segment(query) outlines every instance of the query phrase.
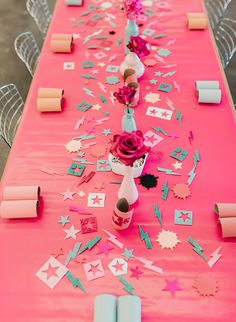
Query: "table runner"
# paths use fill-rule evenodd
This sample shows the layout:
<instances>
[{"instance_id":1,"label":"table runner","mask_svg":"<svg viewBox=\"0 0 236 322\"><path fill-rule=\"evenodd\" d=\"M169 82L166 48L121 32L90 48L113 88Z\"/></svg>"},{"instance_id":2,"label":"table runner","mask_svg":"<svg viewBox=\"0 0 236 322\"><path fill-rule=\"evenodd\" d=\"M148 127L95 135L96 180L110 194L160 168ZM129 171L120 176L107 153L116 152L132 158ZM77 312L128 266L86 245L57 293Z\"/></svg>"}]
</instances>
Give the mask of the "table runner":
<instances>
[{"instance_id":1,"label":"table runner","mask_svg":"<svg viewBox=\"0 0 236 322\"><path fill-rule=\"evenodd\" d=\"M122 277L134 287L133 292L142 298L143 321L224 321L233 320L235 313L235 239L223 240L214 210L215 202L235 202L236 157L235 140L235 126L228 93L216 55L209 31L189 31L186 26L186 12L203 10L200 1L166 1L170 6L168 10L159 9L156 1L151 7L145 6L147 20L140 22L140 35L148 28L154 31L153 35L145 38L153 47L149 58L160 59L154 67L146 67L145 74L140 80L140 102L135 111L136 126L145 133L150 130L161 128L158 134L164 139L153 148L143 172L159 177L157 187L148 190L137 182L139 197L130 228L119 233L112 228L111 217L117 197L118 185L110 183L123 178L110 172L98 172L89 183L77 186L81 179L67 174L73 158L79 158L76 153L68 153L64 146L74 138L91 132L96 137L83 143L94 141L100 146L97 157L105 161L108 155L102 156L102 147L109 149L111 135L106 136L104 130L110 130L112 135L120 132L123 109L118 102L113 103L111 97L113 92L123 85L119 72L106 72L107 65L119 66L124 58L124 30L126 23L125 15L114 0L111 10L101 10L102 1L86 2L82 8L68 7L60 0L57 4L25 106L23 116L6 167L1 183L1 196L4 186L15 185L41 185L41 201L38 219L1 220L0 249L2 257L1 278L1 321L92 321L94 296L101 293L111 293L117 296L127 294L122 283L107 267L114 258L124 258L124 250L109 242L111 249L108 255L98 253L98 245L105 242L108 236L103 229L115 235L127 250L132 250L135 257L128 259L128 273ZM53 254L64 265L69 252L73 250L76 242L84 244L99 235L103 239L93 248L70 260L67 268L74 278L79 278L87 293L73 286L66 276L52 290L34 275ZM37 92L39 87L58 87L65 89L62 113L39 113L36 109ZM212 105L197 104L194 86L195 80L218 80L223 93L221 105ZM76 234L76 241L72 238L65 239L67 230L73 225L80 230L80 214L68 210L70 205L88 209L97 219L98 229L96 233ZM74 33L74 48L72 54L53 54L49 49L51 33ZM177 183L186 183L197 156L197 150L201 159L197 161L196 176L190 186L191 195L184 200L174 196L172 189ZM218 291L212 296L202 296L193 285L201 274L209 275L209 279L218 282ZM174 170L172 164L177 161L169 156L178 147L189 153L182 163L182 169L176 170L182 176L175 176L157 171L157 167ZM104 269L104 276L91 281L87 281L83 264L100 259ZM173 249L162 249L156 240L162 229L175 233L179 241ZM159 107L172 111L170 104L174 111L170 121L146 115L149 106ZM104 208L87 208L88 193L105 193ZM174 224L174 214L177 210L192 212L193 222L191 226ZM86 165L85 175L96 168L97 158L86 148L84 157L94 165ZM213 252L221 246L222 257L211 269L207 264ZM153 248L149 251L140 237L139 226L149 235ZM153 265L163 269L163 275L144 266L139 258L154 261ZM190 237L203 248L206 261L199 256L188 241ZM152 211L155 203L161 211L163 223L162 227ZM85 114L76 108L82 101L93 105ZM173 86L169 93L158 91L159 83L167 83ZM159 48L169 49L169 57L155 57ZM109 37L95 40L96 34L84 43L86 37L102 29L101 35ZM75 193L72 200L63 200L63 194L67 189ZM152 98L151 93L159 93L162 100L154 103L146 102ZM63 70L64 62L75 62L75 70ZM81 67L84 61L92 61L94 65L92 69ZM70 223L63 225L59 222L62 216L69 216ZM77 123L85 115L85 120L78 130L73 130ZM167 199L162 198L165 185L170 188ZM108 118L95 127L95 134L91 129L97 120ZM84 79L81 74L95 75L96 79ZM175 71L172 76L162 77L158 75ZM154 39L153 36L165 33L163 38ZM138 279L133 276L138 271L142 272ZM117 57L109 63L109 59L117 53ZM93 56L102 51L101 58ZM163 154L163 159L158 162L158 157ZM99 46L93 50L87 46ZM169 68L162 68L166 65L174 65ZM96 97L90 96L88 90Z\"/></svg>"}]
</instances>

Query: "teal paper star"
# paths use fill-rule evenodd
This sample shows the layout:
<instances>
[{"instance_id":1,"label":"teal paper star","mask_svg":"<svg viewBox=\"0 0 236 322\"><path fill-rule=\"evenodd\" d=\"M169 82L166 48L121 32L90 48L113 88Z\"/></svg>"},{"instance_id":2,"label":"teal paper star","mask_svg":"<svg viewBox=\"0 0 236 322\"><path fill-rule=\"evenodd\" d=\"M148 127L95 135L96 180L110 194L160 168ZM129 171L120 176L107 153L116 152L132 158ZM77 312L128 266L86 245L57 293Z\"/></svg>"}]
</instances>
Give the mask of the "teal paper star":
<instances>
[{"instance_id":1,"label":"teal paper star","mask_svg":"<svg viewBox=\"0 0 236 322\"><path fill-rule=\"evenodd\" d=\"M152 78L149 82L151 83L149 84L154 84L154 86L157 82L157 80L153 79Z\"/></svg>"},{"instance_id":2,"label":"teal paper star","mask_svg":"<svg viewBox=\"0 0 236 322\"><path fill-rule=\"evenodd\" d=\"M103 132L100 132L106 136L111 135L111 130L109 129L104 129Z\"/></svg>"},{"instance_id":3,"label":"teal paper star","mask_svg":"<svg viewBox=\"0 0 236 322\"><path fill-rule=\"evenodd\" d=\"M69 215L67 216L61 216L61 218L58 222L62 224L64 227L65 225L65 224L70 222L69 219Z\"/></svg>"},{"instance_id":4,"label":"teal paper star","mask_svg":"<svg viewBox=\"0 0 236 322\"><path fill-rule=\"evenodd\" d=\"M155 76L162 76L163 73L159 71L157 72L155 72Z\"/></svg>"},{"instance_id":5,"label":"teal paper star","mask_svg":"<svg viewBox=\"0 0 236 322\"><path fill-rule=\"evenodd\" d=\"M121 80L116 76L112 75L110 77L109 75L106 79L106 84L112 84L110 85L116 84Z\"/></svg>"},{"instance_id":6,"label":"teal paper star","mask_svg":"<svg viewBox=\"0 0 236 322\"><path fill-rule=\"evenodd\" d=\"M134 257L133 254L134 249L129 250L126 248L125 247L125 252L121 254L121 255L125 257L127 261L132 257Z\"/></svg>"},{"instance_id":7,"label":"teal paper star","mask_svg":"<svg viewBox=\"0 0 236 322\"><path fill-rule=\"evenodd\" d=\"M157 51L158 55L164 57L168 57L171 53L168 49L164 48L162 48Z\"/></svg>"}]
</instances>

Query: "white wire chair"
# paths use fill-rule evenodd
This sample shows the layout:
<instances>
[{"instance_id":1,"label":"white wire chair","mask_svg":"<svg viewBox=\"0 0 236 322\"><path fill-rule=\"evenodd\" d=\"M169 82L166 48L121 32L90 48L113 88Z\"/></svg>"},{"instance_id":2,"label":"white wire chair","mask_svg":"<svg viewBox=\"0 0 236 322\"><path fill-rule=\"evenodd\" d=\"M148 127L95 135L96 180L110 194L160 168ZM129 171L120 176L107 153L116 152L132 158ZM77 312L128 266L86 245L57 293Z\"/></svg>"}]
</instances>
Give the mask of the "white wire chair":
<instances>
[{"instance_id":1,"label":"white wire chair","mask_svg":"<svg viewBox=\"0 0 236 322\"><path fill-rule=\"evenodd\" d=\"M215 35L215 38L219 53L224 70L228 65L236 50L236 21L228 18L224 18L221 22L219 26Z\"/></svg>"},{"instance_id":2,"label":"white wire chair","mask_svg":"<svg viewBox=\"0 0 236 322\"><path fill-rule=\"evenodd\" d=\"M27 0L26 5L26 7L29 13L33 18L39 30L43 37L44 38L45 38L52 16L50 12L47 0Z\"/></svg>"},{"instance_id":3,"label":"white wire chair","mask_svg":"<svg viewBox=\"0 0 236 322\"><path fill-rule=\"evenodd\" d=\"M221 20L224 16L227 8L231 1L232 0L205 0L205 5L208 15L210 24L213 31L217 30L218 27Z\"/></svg>"},{"instance_id":4,"label":"white wire chair","mask_svg":"<svg viewBox=\"0 0 236 322\"><path fill-rule=\"evenodd\" d=\"M32 76L33 76L37 65L40 53L40 51L35 39L34 35L30 32L25 32L21 34L15 39L14 45L15 49L15 50L20 59L24 62L31 75Z\"/></svg>"},{"instance_id":5,"label":"white wire chair","mask_svg":"<svg viewBox=\"0 0 236 322\"><path fill-rule=\"evenodd\" d=\"M19 124L23 109L24 103L22 98L17 88L14 84L8 84L0 88L0 134L9 146L11 147L17 128Z\"/></svg>"}]
</instances>

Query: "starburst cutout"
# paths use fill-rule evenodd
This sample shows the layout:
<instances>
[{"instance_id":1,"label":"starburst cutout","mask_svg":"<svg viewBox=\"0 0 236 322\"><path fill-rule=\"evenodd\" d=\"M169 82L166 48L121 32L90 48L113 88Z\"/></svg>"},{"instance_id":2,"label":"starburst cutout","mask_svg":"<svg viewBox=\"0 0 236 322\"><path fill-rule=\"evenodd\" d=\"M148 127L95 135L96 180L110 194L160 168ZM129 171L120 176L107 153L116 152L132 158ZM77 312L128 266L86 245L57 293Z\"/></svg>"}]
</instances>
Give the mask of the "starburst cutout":
<instances>
[{"instance_id":1,"label":"starburst cutout","mask_svg":"<svg viewBox=\"0 0 236 322\"><path fill-rule=\"evenodd\" d=\"M148 189L156 187L158 182L157 179L160 177L157 177L151 174L146 174L139 177L139 183L143 186Z\"/></svg>"},{"instance_id":2,"label":"starburst cutout","mask_svg":"<svg viewBox=\"0 0 236 322\"><path fill-rule=\"evenodd\" d=\"M93 145L90 150L91 155L98 159L106 155L107 151L107 147L102 145L96 144L97 145Z\"/></svg>"},{"instance_id":3,"label":"starburst cutout","mask_svg":"<svg viewBox=\"0 0 236 322\"><path fill-rule=\"evenodd\" d=\"M212 278L209 274L200 274L195 280L193 286L198 292L201 296L214 296L218 290L218 284L216 280Z\"/></svg>"},{"instance_id":4,"label":"starburst cutout","mask_svg":"<svg viewBox=\"0 0 236 322\"><path fill-rule=\"evenodd\" d=\"M158 235L156 240L159 244L161 247L161 249L163 249L165 248L173 250L174 247L179 243L180 243L180 240L178 240L178 237L176 233L171 231L162 229L162 230Z\"/></svg>"},{"instance_id":5,"label":"starburst cutout","mask_svg":"<svg viewBox=\"0 0 236 322\"><path fill-rule=\"evenodd\" d=\"M146 101L146 102L151 103L155 103L161 101L160 96L160 94L156 93L149 92L149 94L148 92L144 98Z\"/></svg>"},{"instance_id":6,"label":"starburst cutout","mask_svg":"<svg viewBox=\"0 0 236 322\"><path fill-rule=\"evenodd\" d=\"M188 185L184 183L177 183L177 185L176 183L172 189L173 193L174 191L174 196L178 198L186 200L184 199L188 198L191 194L191 193L190 189Z\"/></svg>"},{"instance_id":7,"label":"starburst cutout","mask_svg":"<svg viewBox=\"0 0 236 322\"><path fill-rule=\"evenodd\" d=\"M72 140L68 142L65 146L66 150L71 153L72 152L76 152L80 149L82 148L81 140Z\"/></svg>"}]
</instances>

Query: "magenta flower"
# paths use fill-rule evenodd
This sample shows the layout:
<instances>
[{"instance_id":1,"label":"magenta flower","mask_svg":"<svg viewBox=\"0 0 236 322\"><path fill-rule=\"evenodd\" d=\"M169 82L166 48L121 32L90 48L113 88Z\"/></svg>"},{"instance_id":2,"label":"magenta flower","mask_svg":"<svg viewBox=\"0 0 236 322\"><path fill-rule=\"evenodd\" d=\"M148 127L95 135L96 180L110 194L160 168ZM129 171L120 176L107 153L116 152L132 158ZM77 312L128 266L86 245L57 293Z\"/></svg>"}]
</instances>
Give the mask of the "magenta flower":
<instances>
[{"instance_id":1,"label":"magenta flower","mask_svg":"<svg viewBox=\"0 0 236 322\"><path fill-rule=\"evenodd\" d=\"M126 14L128 19L136 19L139 15L140 14L144 12L143 7L141 1L142 0L126 0L124 3L125 11L126 9Z\"/></svg>"},{"instance_id":2,"label":"magenta flower","mask_svg":"<svg viewBox=\"0 0 236 322\"><path fill-rule=\"evenodd\" d=\"M131 36L130 39L129 44L128 42L127 48L132 52L136 53L139 58L146 56L150 54L150 50L147 47L147 41L146 41L142 38L139 36L133 37L135 36Z\"/></svg>"},{"instance_id":3,"label":"magenta flower","mask_svg":"<svg viewBox=\"0 0 236 322\"><path fill-rule=\"evenodd\" d=\"M132 166L135 160L136 160L142 157L148 152L149 152L150 148L143 144L145 139L141 131L137 130L138 131L133 131L130 133L126 132L122 132L124 133L120 135L114 135L113 138L113 142L111 147L110 150L111 153L127 166Z\"/></svg>"},{"instance_id":4,"label":"magenta flower","mask_svg":"<svg viewBox=\"0 0 236 322\"><path fill-rule=\"evenodd\" d=\"M122 104L124 104L127 108L133 101L134 97L136 93L136 89L134 87L126 86L121 87L123 88L119 88L117 92L113 93L113 96Z\"/></svg>"}]
</instances>

